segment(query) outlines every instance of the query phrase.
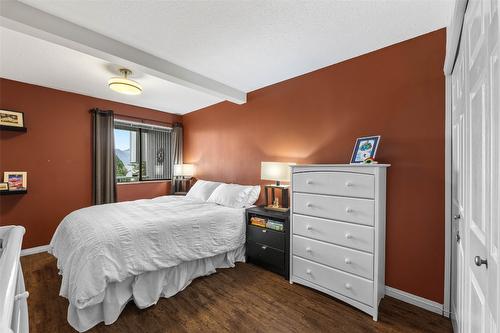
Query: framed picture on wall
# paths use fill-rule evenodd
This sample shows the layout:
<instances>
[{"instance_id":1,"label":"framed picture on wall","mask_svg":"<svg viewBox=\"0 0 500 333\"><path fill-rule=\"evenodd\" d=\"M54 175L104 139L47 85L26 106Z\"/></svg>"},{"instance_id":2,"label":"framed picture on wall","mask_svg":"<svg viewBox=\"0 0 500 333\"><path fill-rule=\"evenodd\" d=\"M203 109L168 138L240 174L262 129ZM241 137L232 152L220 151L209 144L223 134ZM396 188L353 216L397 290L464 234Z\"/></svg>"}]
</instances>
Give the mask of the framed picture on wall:
<instances>
[{"instance_id":1,"label":"framed picture on wall","mask_svg":"<svg viewBox=\"0 0 500 333\"><path fill-rule=\"evenodd\" d=\"M27 188L27 172L7 171L9 172L4 172L4 177L3 181L7 183L8 183L8 187L9 191L24 190L28 189Z\"/></svg>"},{"instance_id":2,"label":"framed picture on wall","mask_svg":"<svg viewBox=\"0 0 500 333\"><path fill-rule=\"evenodd\" d=\"M352 155L350 164L363 163L367 159L375 159L375 157L380 140L381 136L372 136L357 138Z\"/></svg>"},{"instance_id":3,"label":"framed picture on wall","mask_svg":"<svg viewBox=\"0 0 500 333\"><path fill-rule=\"evenodd\" d=\"M24 127L24 114L23 112L19 112L6 110L0 110L0 125L2 126L15 127Z\"/></svg>"}]
</instances>

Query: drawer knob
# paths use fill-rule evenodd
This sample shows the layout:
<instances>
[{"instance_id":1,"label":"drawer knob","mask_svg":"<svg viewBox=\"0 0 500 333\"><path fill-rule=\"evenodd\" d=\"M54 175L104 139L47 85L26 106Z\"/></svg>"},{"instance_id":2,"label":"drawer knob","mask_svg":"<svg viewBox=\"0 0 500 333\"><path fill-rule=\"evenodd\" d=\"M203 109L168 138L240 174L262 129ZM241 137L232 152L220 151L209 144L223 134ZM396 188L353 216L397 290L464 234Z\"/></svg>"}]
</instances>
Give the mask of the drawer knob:
<instances>
[{"instance_id":1,"label":"drawer knob","mask_svg":"<svg viewBox=\"0 0 500 333\"><path fill-rule=\"evenodd\" d=\"M306 229L309 230L313 229L312 228L312 226L310 225L306 225Z\"/></svg>"},{"instance_id":2,"label":"drawer knob","mask_svg":"<svg viewBox=\"0 0 500 333\"><path fill-rule=\"evenodd\" d=\"M306 179L306 184L310 185L311 183L312 185L313 181L309 179L307 181Z\"/></svg>"},{"instance_id":3,"label":"drawer knob","mask_svg":"<svg viewBox=\"0 0 500 333\"><path fill-rule=\"evenodd\" d=\"M310 275L312 273L311 269L306 269L306 273Z\"/></svg>"},{"instance_id":4,"label":"drawer knob","mask_svg":"<svg viewBox=\"0 0 500 333\"><path fill-rule=\"evenodd\" d=\"M353 211L353 209L349 207L348 207L345 209L346 213L352 213Z\"/></svg>"},{"instance_id":5,"label":"drawer knob","mask_svg":"<svg viewBox=\"0 0 500 333\"><path fill-rule=\"evenodd\" d=\"M347 283L345 284L345 288L350 290L352 288L351 284Z\"/></svg>"},{"instance_id":6,"label":"drawer knob","mask_svg":"<svg viewBox=\"0 0 500 333\"><path fill-rule=\"evenodd\" d=\"M268 247L264 245L260 248L262 248L262 250L266 250L267 248Z\"/></svg>"},{"instance_id":7,"label":"drawer knob","mask_svg":"<svg viewBox=\"0 0 500 333\"><path fill-rule=\"evenodd\" d=\"M310 247L306 247L306 252L312 252L312 249Z\"/></svg>"},{"instance_id":8,"label":"drawer knob","mask_svg":"<svg viewBox=\"0 0 500 333\"><path fill-rule=\"evenodd\" d=\"M352 239L352 235L350 233L346 233L345 236L346 239Z\"/></svg>"},{"instance_id":9,"label":"drawer knob","mask_svg":"<svg viewBox=\"0 0 500 333\"><path fill-rule=\"evenodd\" d=\"M345 260L345 264L351 264L351 260L349 258L345 258L344 262Z\"/></svg>"},{"instance_id":10,"label":"drawer knob","mask_svg":"<svg viewBox=\"0 0 500 333\"><path fill-rule=\"evenodd\" d=\"M347 181L345 184L346 187L352 187L354 185L351 181Z\"/></svg>"},{"instance_id":11,"label":"drawer knob","mask_svg":"<svg viewBox=\"0 0 500 333\"><path fill-rule=\"evenodd\" d=\"M309 202L307 202L306 205L306 207L311 208L312 206L313 205Z\"/></svg>"}]
</instances>

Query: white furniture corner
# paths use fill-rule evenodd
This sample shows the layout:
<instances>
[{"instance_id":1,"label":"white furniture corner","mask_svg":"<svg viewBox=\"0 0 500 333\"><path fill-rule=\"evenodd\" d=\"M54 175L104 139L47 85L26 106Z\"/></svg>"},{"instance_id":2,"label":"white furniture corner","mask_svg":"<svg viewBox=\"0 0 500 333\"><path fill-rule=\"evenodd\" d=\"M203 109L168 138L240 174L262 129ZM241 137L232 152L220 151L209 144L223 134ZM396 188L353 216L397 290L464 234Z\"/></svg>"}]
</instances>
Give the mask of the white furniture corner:
<instances>
[{"instance_id":1,"label":"white furniture corner","mask_svg":"<svg viewBox=\"0 0 500 333\"><path fill-rule=\"evenodd\" d=\"M0 332L15 333L29 333L27 298L29 294L25 289L24 281L20 261L21 246L25 228L20 226L4 226L0 228Z\"/></svg>"},{"instance_id":2,"label":"white furniture corner","mask_svg":"<svg viewBox=\"0 0 500 333\"><path fill-rule=\"evenodd\" d=\"M292 173L290 261L290 283L298 283L320 291L339 299L371 315L374 321L378 320L378 305L385 293L385 239L386 207L386 173L388 164L346 164L338 165L313 164L291 166Z\"/></svg>"}]
</instances>

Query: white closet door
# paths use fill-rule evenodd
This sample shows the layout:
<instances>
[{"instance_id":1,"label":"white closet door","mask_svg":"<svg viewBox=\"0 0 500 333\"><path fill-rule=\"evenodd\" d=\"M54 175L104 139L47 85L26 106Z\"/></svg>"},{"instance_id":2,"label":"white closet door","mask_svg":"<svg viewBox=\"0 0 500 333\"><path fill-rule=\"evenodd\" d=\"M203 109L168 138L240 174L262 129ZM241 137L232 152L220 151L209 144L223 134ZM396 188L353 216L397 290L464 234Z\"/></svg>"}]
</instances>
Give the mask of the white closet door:
<instances>
[{"instance_id":1,"label":"white closet door","mask_svg":"<svg viewBox=\"0 0 500 333\"><path fill-rule=\"evenodd\" d=\"M465 332L496 332L497 310L491 310L497 299L496 289L490 281L497 283L498 277L495 258L491 256L492 226L492 194L495 190L495 186L492 182L493 173L498 172L498 167L493 172L491 150L494 145L499 143L492 142L492 128L493 113L500 111L492 109L492 88L495 75L492 71L492 58L498 39L498 26L497 1L470 0L468 4L465 20L463 33L466 49L465 55L466 109L466 129L467 151L465 213L465 299L466 308L463 313Z\"/></svg>"},{"instance_id":2,"label":"white closet door","mask_svg":"<svg viewBox=\"0 0 500 333\"><path fill-rule=\"evenodd\" d=\"M490 77L490 88L489 92L490 102L489 106L490 120L489 126L490 140L488 156L490 156L490 173L487 179L491 185L489 193L489 229L487 242L488 262L488 302L490 313L490 332L500 332L500 255L499 251L500 239L500 25L499 16L500 4L499 0L490 0L489 14L486 18L486 26L488 30L488 61Z\"/></svg>"},{"instance_id":3,"label":"white closet door","mask_svg":"<svg viewBox=\"0 0 500 333\"><path fill-rule=\"evenodd\" d=\"M464 201L465 191L465 86L464 49L464 42L459 47L459 52L452 76L452 185L452 210L453 214L452 229L453 240L452 241L452 253L451 301L451 310L453 318L456 322L456 328L458 332L463 332L463 324L462 320L464 293L464 242L462 238L464 234L464 227L465 205Z\"/></svg>"}]
</instances>

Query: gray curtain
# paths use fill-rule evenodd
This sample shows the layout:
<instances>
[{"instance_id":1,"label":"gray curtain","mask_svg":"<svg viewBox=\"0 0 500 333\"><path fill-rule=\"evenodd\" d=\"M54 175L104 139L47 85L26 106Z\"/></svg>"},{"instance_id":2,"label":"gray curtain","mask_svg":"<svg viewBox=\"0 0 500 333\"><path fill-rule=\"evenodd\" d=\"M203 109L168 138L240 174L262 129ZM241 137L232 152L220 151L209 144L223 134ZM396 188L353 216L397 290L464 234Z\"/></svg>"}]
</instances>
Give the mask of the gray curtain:
<instances>
[{"instance_id":1,"label":"gray curtain","mask_svg":"<svg viewBox=\"0 0 500 333\"><path fill-rule=\"evenodd\" d=\"M174 169L173 165L178 164L183 164L183 131L182 124L178 123L174 123L171 135L171 152L172 156L171 160L172 164L171 170L173 175L173 169ZM173 176L172 177L172 182L171 191L172 193L180 191L182 185L180 180Z\"/></svg>"},{"instance_id":2,"label":"gray curtain","mask_svg":"<svg viewBox=\"0 0 500 333\"><path fill-rule=\"evenodd\" d=\"M112 110L106 110L92 109L93 137L93 204L95 205L116 202L116 188L115 165L114 132L114 115Z\"/></svg>"}]
</instances>

